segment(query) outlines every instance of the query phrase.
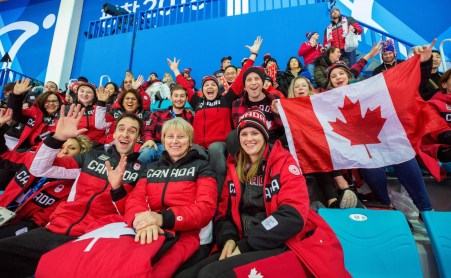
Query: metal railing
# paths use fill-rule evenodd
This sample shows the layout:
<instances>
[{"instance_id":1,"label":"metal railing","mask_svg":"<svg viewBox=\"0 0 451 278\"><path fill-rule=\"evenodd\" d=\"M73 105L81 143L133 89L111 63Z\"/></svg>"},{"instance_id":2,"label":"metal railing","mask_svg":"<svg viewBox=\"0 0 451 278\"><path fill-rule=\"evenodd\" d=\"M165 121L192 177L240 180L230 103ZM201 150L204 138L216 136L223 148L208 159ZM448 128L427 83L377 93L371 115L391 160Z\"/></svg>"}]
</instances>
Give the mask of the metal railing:
<instances>
[{"instance_id":1,"label":"metal railing","mask_svg":"<svg viewBox=\"0 0 451 278\"><path fill-rule=\"evenodd\" d=\"M90 22L87 34L87 39L92 39L124 33L133 32L136 27L139 30L143 30L167 26L230 16L280 9L319 3L330 2L327 0L197 0L197 1L145 11L98 20Z\"/></svg>"},{"instance_id":2,"label":"metal railing","mask_svg":"<svg viewBox=\"0 0 451 278\"><path fill-rule=\"evenodd\" d=\"M441 57L442 62L440 68L442 71L443 72L447 71L448 67L448 66L445 55L443 45L446 43L451 42L451 38L447 38L449 39L445 39L440 42L439 49Z\"/></svg>"},{"instance_id":3,"label":"metal railing","mask_svg":"<svg viewBox=\"0 0 451 278\"><path fill-rule=\"evenodd\" d=\"M90 22L87 35L87 38L90 39L103 37L130 32L134 30L135 22L135 14L133 13L131 14L123 15Z\"/></svg>"},{"instance_id":4,"label":"metal railing","mask_svg":"<svg viewBox=\"0 0 451 278\"><path fill-rule=\"evenodd\" d=\"M363 23L362 22L358 22L361 26L365 28L364 32L362 32L362 41L365 41L368 35L371 39L371 44L376 44L381 40L385 40L389 38L393 40L395 45L398 50L397 52L406 58L408 57L408 49L413 48L414 44L387 33L371 26Z\"/></svg>"},{"instance_id":5,"label":"metal railing","mask_svg":"<svg viewBox=\"0 0 451 278\"><path fill-rule=\"evenodd\" d=\"M45 84L41 81L13 70L7 68L5 69L1 69L0 72L0 99L4 99L3 92L3 86L8 83L10 82L14 82L25 78L29 78L31 81L32 86L42 86Z\"/></svg>"}]
</instances>

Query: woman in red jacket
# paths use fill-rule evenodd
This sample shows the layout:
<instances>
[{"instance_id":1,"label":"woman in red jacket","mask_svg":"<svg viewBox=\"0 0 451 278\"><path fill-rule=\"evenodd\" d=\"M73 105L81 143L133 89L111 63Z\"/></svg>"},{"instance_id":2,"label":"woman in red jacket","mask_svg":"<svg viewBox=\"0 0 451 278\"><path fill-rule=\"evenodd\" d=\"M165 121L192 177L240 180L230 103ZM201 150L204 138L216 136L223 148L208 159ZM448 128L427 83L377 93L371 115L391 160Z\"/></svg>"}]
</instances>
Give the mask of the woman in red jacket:
<instances>
[{"instance_id":1,"label":"woman in red jacket","mask_svg":"<svg viewBox=\"0 0 451 278\"><path fill-rule=\"evenodd\" d=\"M13 92L8 99L8 107L13 110L13 119L24 126L21 135L15 143L7 142L8 146L13 150L22 149L26 150L36 145L42 141L45 136L55 131L57 120L59 116L59 109L62 103L61 99L59 98L58 93L49 91L45 92L36 98L32 107L28 109L22 109L22 103L26 94L31 89L30 82L28 78L21 81L16 81ZM9 136L8 139L12 139Z\"/></svg>"},{"instance_id":2,"label":"woman in red jacket","mask_svg":"<svg viewBox=\"0 0 451 278\"><path fill-rule=\"evenodd\" d=\"M146 170L145 176L140 179L126 202L126 208L125 219L136 231L135 241L139 241L141 244L150 243L158 237L164 230L178 234L178 239L152 267L156 277L171 277L180 266L191 257L201 244L209 244L212 240L212 219L216 209L217 189L214 172L204 157L199 154L197 150L192 149L194 132L192 126L182 118L174 118L164 123L162 131L162 139L165 149L159 161L149 164Z\"/></svg>"},{"instance_id":3,"label":"woman in red jacket","mask_svg":"<svg viewBox=\"0 0 451 278\"><path fill-rule=\"evenodd\" d=\"M207 76L202 79L202 91L194 92L190 87L186 80L180 72L178 66L180 61L167 59L170 68L176 77L177 82L188 90L188 100L195 113L193 121L194 133L194 143L199 145L208 151L209 159L217 175L218 184L222 184L226 174L226 137L232 129L231 119L232 109L232 104L244 90L244 84L242 76L246 69L252 66L257 55L263 40L261 37L257 37L252 46L245 46L250 50L251 54L249 58L244 65L242 70L227 92L219 93L219 82L215 76Z\"/></svg>"},{"instance_id":4,"label":"woman in red jacket","mask_svg":"<svg viewBox=\"0 0 451 278\"><path fill-rule=\"evenodd\" d=\"M17 214L7 225L0 228L0 238L4 238L18 235L39 227L44 227L49 221L49 217L61 201L66 199L70 191L75 178L66 180L41 178L31 175L29 169L36 153L32 151L21 153L14 151L9 151L1 155L2 165L14 170L16 174L14 178L7 186L4 193L0 197L0 206L5 207ZM72 157L80 153L83 153L91 149L91 144L88 138L82 134L78 136L68 139L64 144L57 157ZM4 165L7 160L8 165Z\"/></svg>"},{"instance_id":5,"label":"woman in red jacket","mask_svg":"<svg viewBox=\"0 0 451 278\"><path fill-rule=\"evenodd\" d=\"M217 245L221 250L195 266L200 271L198 277L257 277L258 273L262 277L308 277L312 275L316 277L346 277L347 273L344 267L343 255L337 239L333 232L317 214L309 209L309 200L307 187L303 176L293 157L278 141L272 146L268 145L269 136L264 114L258 110L250 110L241 117L237 130L241 148L236 160L229 155L228 162L228 172L223 191L215 224L215 235ZM188 270L184 273L179 273L180 277L197 276ZM317 242L322 242L322 249L310 250ZM335 258L334 262L328 261L331 255Z\"/></svg>"},{"instance_id":6,"label":"woman in red jacket","mask_svg":"<svg viewBox=\"0 0 451 278\"><path fill-rule=\"evenodd\" d=\"M106 108L105 104L109 96L107 92L103 89L96 89L96 85L86 82L79 85L76 92L77 98L75 104L81 104L85 111L82 119L79 123L78 129L87 128L86 136L92 141L94 148L103 143L102 140L105 136L107 129L111 126L111 122L106 122ZM69 110L71 106L66 106L66 114Z\"/></svg>"}]
</instances>

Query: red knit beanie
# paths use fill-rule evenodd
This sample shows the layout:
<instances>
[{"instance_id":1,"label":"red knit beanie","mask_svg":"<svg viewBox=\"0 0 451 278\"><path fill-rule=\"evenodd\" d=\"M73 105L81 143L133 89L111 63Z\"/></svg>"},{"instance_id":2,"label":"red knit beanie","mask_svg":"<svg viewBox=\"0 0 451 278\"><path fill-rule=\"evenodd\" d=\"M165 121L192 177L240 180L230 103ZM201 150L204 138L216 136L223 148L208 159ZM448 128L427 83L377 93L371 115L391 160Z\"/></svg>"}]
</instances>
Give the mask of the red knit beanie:
<instances>
[{"instance_id":1,"label":"red knit beanie","mask_svg":"<svg viewBox=\"0 0 451 278\"><path fill-rule=\"evenodd\" d=\"M251 110L249 110L246 112L239 118L239 122L237 128L237 133L239 138L240 133L243 129L247 127L251 127L255 128L260 131L265 139L266 143L269 139L269 135L268 130L266 123L266 118L264 114L261 110L255 109Z\"/></svg>"}]
</instances>

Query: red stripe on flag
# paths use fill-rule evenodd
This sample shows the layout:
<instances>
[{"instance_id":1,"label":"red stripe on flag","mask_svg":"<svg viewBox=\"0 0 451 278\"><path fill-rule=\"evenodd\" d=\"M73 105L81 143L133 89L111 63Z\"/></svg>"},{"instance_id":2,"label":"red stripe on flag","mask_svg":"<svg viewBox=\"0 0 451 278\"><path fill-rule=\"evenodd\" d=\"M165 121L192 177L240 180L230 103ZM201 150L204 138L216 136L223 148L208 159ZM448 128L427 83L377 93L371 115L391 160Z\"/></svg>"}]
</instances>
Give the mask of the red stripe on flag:
<instances>
[{"instance_id":1,"label":"red stripe on flag","mask_svg":"<svg viewBox=\"0 0 451 278\"><path fill-rule=\"evenodd\" d=\"M408 138L416 152L418 153L423 136L429 133L445 129L444 122L436 112L421 97L419 93L419 87L421 78L420 65L420 57L417 55L383 73L385 81L398 117L403 126Z\"/></svg>"},{"instance_id":2,"label":"red stripe on flag","mask_svg":"<svg viewBox=\"0 0 451 278\"><path fill-rule=\"evenodd\" d=\"M287 120L284 124L287 132L291 133L292 142L290 142L290 150L291 152L293 147L303 173L322 172L328 172L333 170L333 166L327 140L321 124L315 115L310 98L304 97L299 98L285 99L280 100L283 109L281 116L285 116ZM312 138L316 141L312 143ZM286 124L288 121L288 127Z\"/></svg>"}]
</instances>

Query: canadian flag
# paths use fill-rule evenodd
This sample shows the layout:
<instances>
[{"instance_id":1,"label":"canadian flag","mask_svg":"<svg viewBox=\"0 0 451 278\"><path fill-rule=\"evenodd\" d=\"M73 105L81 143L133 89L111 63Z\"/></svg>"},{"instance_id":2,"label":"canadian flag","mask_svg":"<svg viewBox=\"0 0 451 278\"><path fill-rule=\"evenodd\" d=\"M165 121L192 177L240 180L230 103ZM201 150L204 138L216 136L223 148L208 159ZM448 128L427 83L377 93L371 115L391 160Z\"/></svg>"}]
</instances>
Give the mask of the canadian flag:
<instances>
[{"instance_id":1,"label":"canadian flag","mask_svg":"<svg viewBox=\"0 0 451 278\"><path fill-rule=\"evenodd\" d=\"M331 171L335 169L366 168L376 168L400 163L412 159L419 148L423 135L443 129L443 122L440 118L421 98L418 92L420 81L419 55L412 58L381 74L357 83L335 89L307 98L282 99L278 106L288 140L290 151L297 160L304 173Z\"/></svg>"}]
</instances>

